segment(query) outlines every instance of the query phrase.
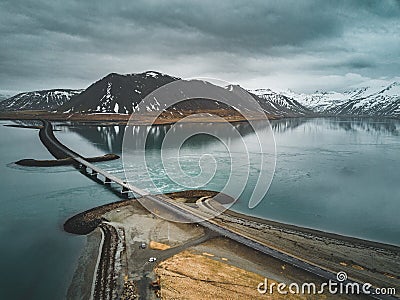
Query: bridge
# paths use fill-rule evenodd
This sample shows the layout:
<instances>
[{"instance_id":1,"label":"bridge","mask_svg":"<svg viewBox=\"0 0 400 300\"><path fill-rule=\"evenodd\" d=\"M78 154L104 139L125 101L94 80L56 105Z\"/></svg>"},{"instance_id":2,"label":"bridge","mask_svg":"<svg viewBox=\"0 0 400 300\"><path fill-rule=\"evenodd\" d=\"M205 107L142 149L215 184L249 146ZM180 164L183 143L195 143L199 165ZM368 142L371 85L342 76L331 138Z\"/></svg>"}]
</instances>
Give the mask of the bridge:
<instances>
[{"instance_id":1,"label":"bridge","mask_svg":"<svg viewBox=\"0 0 400 300\"><path fill-rule=\"evenodd\" d=\"M302 260L296 257L277 249L272 248L246 234L227 227L215 220L209 219L210 215L206 209L201 210L190 207L182 203L174 202L167 197L162 195L152 195L145 191L128 183L104 170L88 162L80 155L62 144L54 135L52 126L50 122L46 120L41 120L44 125L39 134L40 138L50 152L57 158L72 158L76 163L77 168L93 176L102 176L104 185L114 183L121 187L121 193L127 193L131 192L138 196L142 197L148 201L150 201L189 222L197 223L223 236L247 246L253 249L323 278L337 282L336 272L330 270L324 269L307 261ZM382 295L376 294L375 289L371 287L369 296L376 299L400 299L390 295ZM362 283L348 279L342 282L344 285L348 283L353 284L357 283L362 285Z\"/></svg>"},{"instance_id":2,"label":"bridge","mask_svg":"<svg viewBox=\"0 0 400 300\"><path fill-rule=\"evenodd\" d=\"M127 193L131 192L142 197L150 194L136 187L131 185L117 177L102 169L89 162L82 156L67 147L58 140L54 135L52 125L49 121L45 120L41 120L44 126L40 130L39 135L41 140L46 147L53 156L59 159L71 158L76 162L75 165L84 172L88 173L90 170L92 176L96 177L102 175L104 184L108 184L115 183L122 188L121 193Z\"/></svg>"}]
</instances>

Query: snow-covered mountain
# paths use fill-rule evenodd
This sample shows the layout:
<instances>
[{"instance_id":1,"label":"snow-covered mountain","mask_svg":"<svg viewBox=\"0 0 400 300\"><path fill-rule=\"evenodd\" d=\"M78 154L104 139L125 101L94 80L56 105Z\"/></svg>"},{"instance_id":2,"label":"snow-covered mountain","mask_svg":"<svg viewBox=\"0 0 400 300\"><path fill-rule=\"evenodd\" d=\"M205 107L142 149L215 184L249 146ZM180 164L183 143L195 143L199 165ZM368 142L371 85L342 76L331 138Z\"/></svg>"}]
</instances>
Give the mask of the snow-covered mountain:
<instances>
[{"instance_id":1,"label":"snow-covered mountain","mask_svg":"<svg viewBox=\"0 0 400 300\"><path fill-rule=\"evenodd\" d=\"M41 110L52 111L70 100L73 96L77 95L82 92L82 90L60 89L56 89L52 90L47 90L28 92L21 93L16 95L1 102L0 103L0 111L10 111L33 110Z\"/></svg>"},{"instance_id":2,"label":"snow-covered mountain","mask_svg":"<svg viewBox=\"0 0 400 300\"><path fill-rule=\"evenodd\" d=\"M150 103L144 103L138 104L150 93L164 85L180 79L179 78L152 71L142 73L122 75L114 73L110 74L89 86L86 90L58 109L59 112L68 113L74 112L89 113L113 113L128 114L139 111L159 111L165 108L165 103L162 103L162 99L148 99ZM293 116L306 115L311 113L311 111L290 98L280 95L272 96L263 94L259 91L252 93L252 95L259 103L266 113L281 116ZM177 111L208 109L212 110L219 109L230 109L225 105L219 102L202 99L192 99L192 100L181 102L170 109ZM229 85L226 89L228 93L234 91L237 86Z\"/></svg>"},{"instance_id":3,"label":"snow-covered mountain","mask_svg":"<svg viewBox=\"0 0 400 300\"><path fill-rule=\"evenodd\" d=\"M303 105L315 112L329 115L358 116L400 117L400 82L394 82L388 85L380 85L351 89L342 93L334 92L317 92L313 94L297 94L290 91L280 92L280 94L296 100Z\"/></svg>"},{"instance_id":4,"label":"snow-covered mountain","mask_svg":"<svg viewBox=\"0 0 400 300\"><path fill-rule=\"evenodd\" d=\"M112 73L92 84L85 90L51 90L22 93L0 102L0 111L37 110L57 111L63 113L109 113L128 114L138 111L159 111L165 109L165 103L160 99L150 99L148 103L138 105L146 96L158 88L179 79L179 78L153 71L123 75ZM352 116L395 117L400 118L400 82L394 82L385 86L379 85L371 85L367 87L359 87L343 92L316 92L312 94L300 94L290 91L274 91L270 89L263 89L249 90L249 92L267 114L285 117L310 116ZM192 99L178 104L172 109L177 111L207 109L213 110L218 109L230 109L220 102L201 99ZM230 85L225 88L228 93L234 91L238 86Z\"/></svg>"},{"instance_id":5,"label":"snow-covered mountain","mask_svg":"<svg viewBox=\"0 0 400 300\"><path fill-rule=\"evenodd\" d=\"M179 78L152 71L142 73L122 75L114 73L110 74L89 86L86 90L58 109L59 112L68 113L74 112L89 113L113 113L128 114L139 111L159 111L164 109L166 104L160 99L149 99L148 103L140 103L146 96L158 88L179 79ZM262 95L260 96L253 94L253 96L260 104L264 111L270 114L282 116L292 116L305 115L312 112L295 101L284 96L278 96L271 101L269 96ZM202 99L192 99L179 103L170 109L177 111L194 111L204 109L214 110L217 109L230 110L227 106L219 102ZM233 91L238 87L230 85L226 87L228 93Z\"/></svg>"},{"instance_id":6,"label":"snow-covered mountain","mask_svg":"<svg viewBox=\"0 0 400 300\"><path fill-rule=\"evenodd\" d=\"M174 77L154 71L149 71L143 73L122 75L120 74L112 73L94 83L79 95L75 97L69 102L59 108L57 111L67 113L71 112L94 113L111 113L130 114L141 100L151 92L158 88L179 78Z\"/></svg>"},{"instance_id":7,"label":"snow-covered mountain","mask_svg":"<svg viewBox=\"0 0 400 300\"><path fill-rule=\"evenodd\" d=\"M259 99L258 101L263 109L268 113L274 114L279 116L309 116L313 114L313 111L298 102L298 101L291 97L275 92L270 89L257 89L248 91L254 95Z\"/></svg>"}]
</instances>

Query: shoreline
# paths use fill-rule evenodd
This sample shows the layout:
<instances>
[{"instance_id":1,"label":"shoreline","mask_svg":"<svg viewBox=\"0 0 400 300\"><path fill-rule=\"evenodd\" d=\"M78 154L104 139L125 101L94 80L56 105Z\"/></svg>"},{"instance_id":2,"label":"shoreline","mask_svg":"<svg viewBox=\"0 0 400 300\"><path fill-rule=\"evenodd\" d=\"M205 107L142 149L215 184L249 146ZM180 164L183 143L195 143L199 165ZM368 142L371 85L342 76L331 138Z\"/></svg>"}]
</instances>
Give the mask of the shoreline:
<instances>
[{"instance_id":1,"label":"shoreline","mask_svg":"<svg viewBox=\"0 0 400 300\"><path fill-rule=\"evenodd\" d=\"M223 212L224 215L240 218L270 226L285 229L290 231L313 235L331 239L339 240L353 244L357 244L371 248L382 248L391 251L400 251L400 246L361 238L344 235L316 229L281 222L245 214L232 210L228 209ZM137 202L137 198L130 198L94 207L90 209L74 215L67 219L64 224L64 230L69 233L81 235L86 235L92 231L97 227L96 223L101 221L102 215L113 210L130 204L133 202ZM192 198L195 193L203 196L209 193L215 193L214 191L198 190L189 190L187 191L167 193L166 195L173 195L179 197L183 197Z\"/></svg>"},{"instance_id":2,"label":"shoreline","mask_svg":"<svg viewBox=\"0 0 400 300\"><path fill-rule=\"evenodd\" d=\"M76 162L71 158L61 158L59 159L47 160L27 159L23 159L16 162L15 163L15 164L23 166L42 167L63 166L76 164ZM111 153L100 156L90 157L85 157L85 160L91 163L98 162L102 162L114 160L121 158L118 155Z\"/></svg>"},{"instance_id":3,"label":"shoreline","mask_svg":"<svg viewBox=\"0 0 400 300\"><path fill-rule=\"evenodd\" d=\"M106 113L102 114L90 113L77 113L73 114L55 113L40 111L19 111L17 112L0 112L0 120L32 120L45 119L50 121L95 123L102 122L124 125L154 125L172 125L186 117L190 116L194 113L199 114L197 111L185 111L181 114L177 112L162 112L157 118L158 112L154 113L137 114L134 119L131 119L132 114L120 114ZM190 123L198 123L221 122L221 119L217 119L212 115L217 115L229 123L242 122L250 120L244 117L238 112L234 112L226 110L204 110L195 118L190 118ZM270 120L282 119L284 117L277 115L255 114L249 119L255 121L267 118ZM285 116L285 118L290 118L297 117L294 115L292 116Z\"/></svg>"},{"instance_id":4,"label":"shoreline","mask_svg":"<svg viewBox=\"0 0 400 300\"><path fill-rule=\"evenodd\" d=\"M366 240L278 222L246 215L228 210L213 219L227 227L238 230L273 248L333 272L345 271L351 279L360 282L368 282L377 287L386 287L397 286L400 278L399 267L400 247L393 245ZM145 210L134 198L93 208L69 218L64 225L67 231L77 234L88 234L104 221L119 230L134 230L139 224L135 222L127 223L125 219L144 213L153 219L158 219ZM241 259L250 260L255 259L254 253L259 253L242 245L242 255L236 259L236 265L246 268ZM190 203L196 195L196 191L191 190L182 192L170 193L171 198L186 198ZM218 240L227 240L223 237L217 237L205 243L218 252ZM116 289L120 291L123 281L121 272L115 271L120 276ZM200 198L207 194L211 196L216 192L208 191L197 191ZM303 274L296 277L305 280L310 275L304 275L306 271L295 274ZM162 251L160 263L169 257ZM282 268L292 269L296 267L283 263ZM279 260L271 259L273 265L279 264ZM140 284L139 291L149 285ZM172 223L159 219L163 224ZM260 253L255 256L269 257ZM228 240L233 247L236 242ZM186 250L184 246L180 246L180 251ZM132 254L127 257L135 258ZM267 265L265 271L270 270ZM265 270L259 270L260 274Z\"/></svg>"},{"instance_id":5,"label":"shoreline","mask_svg":"<svg viewBox=\"0 0 400 300\"><path fill-rule=\"evenodd\" d=\"M103 215L115 209L129 205L133 202L137 202L136 198L132 198L97 206L85 211L81 212L70 217L64 222L63 227L64 231L74 234L81 235L85 235L89 234L97 228L101 223L104 219Z\"/></svg>"},{"instance_id":6,"label":"shoreline","mask_svg":"<svg viewBox=\"0 0 400 300\"><path fill-rule=\"evenodd\" d=\"M50 121L69 122L76 122L80 123L91 124L118 125L127 125L132 114L124 114L106 113L102 114L90 113L77 113L73 114L57 113L53 113L45 111L17 111L3 112L0 113L0 120L6 121L19 120L32 121L40 119L46 119ZM268 120L294 119L303 118L328 118L351 119L396 120L400 120L400 117L393 117L362 115L321 115L317 114L303 115L276 115L267 114L259 116L255 115L251 120L255 121L263 119L267 117ZM243 122L249 121L239 113L233 114L231 111L205 110L203 116L196 119L191 119L190 123L202 123L219 122L213 118L205 115L212 114L220 116L230 123ZM183 118L198 112L192 111L185 111L183 115L173 112L169 114L161 114L151 125L170 125L174 124ZM150 114L137 115L137 119L129 121L129 125L149 125L149 120L153 120L155 114L149 113ZM40 129L33 126L32 129Z\"/></svg>"},{"instance_id":7,"label":"shoreline","mask_svg":"<svg viewBox=\"0 0 400 300\"><path fill-rule=\"evenodd\" d=\"M381 248L392 251L400 251L400 245L396 245L382 242L376 241L340 234L335 233L297 225L285 223L268 219L264 219L256 216L248 215L238 212L231 210L226 210L223 214L229 215L235 217L243 218L248 220L279 228L283 228L287 230L301 232L305 234L309 234L326 238L330 239L339 240L353 244L357 244L371 248Z\"/></svg>"}]
</instances>

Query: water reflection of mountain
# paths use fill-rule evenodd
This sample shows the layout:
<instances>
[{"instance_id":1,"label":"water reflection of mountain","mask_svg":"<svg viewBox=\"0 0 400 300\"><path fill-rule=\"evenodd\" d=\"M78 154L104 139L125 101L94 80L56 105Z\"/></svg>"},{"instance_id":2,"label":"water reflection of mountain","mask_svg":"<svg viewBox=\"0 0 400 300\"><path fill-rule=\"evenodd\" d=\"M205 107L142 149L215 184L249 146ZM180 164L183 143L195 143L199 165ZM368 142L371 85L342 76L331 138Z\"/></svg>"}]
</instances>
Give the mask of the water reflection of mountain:
<instances>
[{"instance_id":1,"label":"water reflection of mountain","mask_svg":"<svg viewBox=\"0 0 400 300\"><path fill-rule=\"evenodd\" d=\"M301 118L290 118L286 119L276 120L270 121L273 132L275 132L282 133L287 131L292 130L309 121L311 119Z\"/></svg>"},{"instance_id":2,"label":"water reflection of mountain","mask_svg":"<svg viewBox=\"0 0 400 300\"><path fill-rule=\"evenodd\" d=\"M311 118L293 118L291 119L284 119L271 121L272 130L276 133L283 133L297 128L302 125L309 123L313 123L313 127L316 125L320 125L328 128L332 130L359 131L368 132L372 134L389 134L397 137L400 133L400 123L398 120L390 119L385 119L381 120L377 119L361 118L317 118L319 119Z\"/></svg>"},{"instance_id":3,"label":"water reflection of mountain","mask_svg":"<svg viewBox=\"0 0 400 300\"><path fill-rule=\"evenodd\" d=\"M111 153L120 154L122 151L122 143L124 132L125 126L115 125L117 126L101 126L84 125L80 126L69 126L62 129L67 130L76 133L90 142L105 153Z\"/></svg>"},{"instance_id":4,"label":"water reflection of mountain","mask_svg":"<svg viewBox=\"0 0 400 300\"><path fill-rule=\"evenodd\" d=\"M331 119L330 128L335 129L341 129L347 131L360 131L369 132L373 134L380 133L389 134L394 136L398 136L400 132L400 123L398 120L390 119L378 120L380 119Z\"/></svg>"},{"instance_id":5,"label":"water reflection of mountain","mask_svg":"<svg viewBox=\"0 0 400 300\"><path fill-rule=\"evenodd\" d=\"M146 148L160 148L165 136L169 130L178 131L180 135L189 132L196 132L207 131L216 136L223 137L229 140L237 137L233 133L232 125L243 137L254 132L250 125L244 122L232 124L214 124L208 123L179 125L175 126L169 125L145 126L130 126L126 128L131 132L133 138L131 142L132 147L143 145L144 141L147 135ZM68 126L63 129L76 133L90 142L106 153L115 153L117 154L122 152L122 143L125 130L125 126ZM194 138L193 143L200 147L215 142L215 139L203 135L199 135ZM262 123L256 123L255 126L258 130L265 126Z\"/></svg>"},{"instance_id":6,"label":"water reflection of mountain","mask_svg":"<svg viewBox=\"0 0 400 300\"><path fill-rule=\"evenodd\" d=\"M400 122L396 120L385 119L381 121L376 119L358 119L324 118L314 119L306 118L294 118L290 119L286 119L271 121L271 126L274 133L283 133L297 128L312 121L313 126L320 124L333 130L360 131L369 132L372 134L389 134L394 136L398 136L400 132ZM195 124L189 124L183 125L187 128L179 128L180 125L174 126L169 125L149 126L129 126L128 130L132 131L132 138L131 144L133 147L143 145L144 140L148 135L146 144L147 148L160 148L161 145L168 130L181 130L180 135L186 132L206 130L217 136L231 139L238 138L233 134L232 125L243 137L254 132L250 125L244 122L231 124L213 124L209 123ZM93 144L106 153L121 153L125 126L67 126L65 129L78 134ZM207 144L214 143L215 139L202 135L200 135L193 139L192 145L198 147L206 146ZM266 124L255 122L257 129L263 129Z\"/></svg>"},{"instance_id":7,"label":"water reflection of mountain","mask_svg":"<svg viewBox=\"0 0 400 300\"><path fill-rule=\"evenodd\" d=\"M251 125L244 122L231 124L223 123L192 123L158 126L130 126L126 129L128 133L131 132L133 133L127 136L128 139L124 141L131 149L141 149L146 140L146 149L160 149L162 144L164 141L167 133L171 132L172 134L169 141L172 146L178 145L182 140L179 138L193 136L193 137L187 140L186 147L200 148L216 142L220 138L227 142L254 133L254 131ZM261 130L266 127L264 123L255 123L254 126L256 130ZM168 145L163 145L163 147L168 147Z\"/></svg>"}]
</instances>

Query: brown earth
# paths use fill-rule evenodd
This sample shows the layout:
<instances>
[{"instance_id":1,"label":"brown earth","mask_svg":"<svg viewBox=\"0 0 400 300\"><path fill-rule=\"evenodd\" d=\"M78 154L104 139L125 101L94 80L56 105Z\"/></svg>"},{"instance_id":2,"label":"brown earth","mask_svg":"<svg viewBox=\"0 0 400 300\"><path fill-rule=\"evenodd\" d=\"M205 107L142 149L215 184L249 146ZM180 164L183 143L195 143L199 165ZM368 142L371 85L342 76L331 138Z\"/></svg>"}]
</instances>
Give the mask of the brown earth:
<instances>
[{"instance_id":1,"label":"brown earth","mask_svg":"<svg viewBox=\"0 0 400 300\"><path fill-rule=\"evenodd\" d=\"M231 265L222 261L215 260L209 257L208 253L199 254L189 251L184 251L160 263L155 269L156 274L160 276L161 294L162 299L168 300L171 299L216 299L271 299L271 296L258 293L257 288L258 284L264 281L264 277L260 275ZM306 296L286 295L275 294L272 299L306 299ZM269 279L269 283L278 283Z\"/></svg>"},{"instance_id":2,"label":"brown earth","mask_svg":"<svg viewBox=\"0 0 400 300\"><path fill-rule=\"evenodd\" d=\"M72 121L92 123L102 122L115 124L127 124L131 116L128 114L108 114L104 113L100 114L76 113L72 114L66 113L53 113L45 111L30 111L9 112L0 112L0 119L7 120L28 120L45 119L51 121ZM177 122L183 118L199 112L197 111L186 111L182 112L164 112L153 122L154 117L159 113L150 112L143 114L136 114L129 124L132 125L145 125L152 124L157 125L168 124L172 124ZM236 122L247 121L240 113L229 110L203 110L201 115L191 119L190 122L222 122L207 114L217 115L229 122ZM265 118L265 114L255 113L251 116L252 120L257 120ZM267 119L278 119L278 116L271 115L267 115Z\"/></svg>"}]
</instances>

